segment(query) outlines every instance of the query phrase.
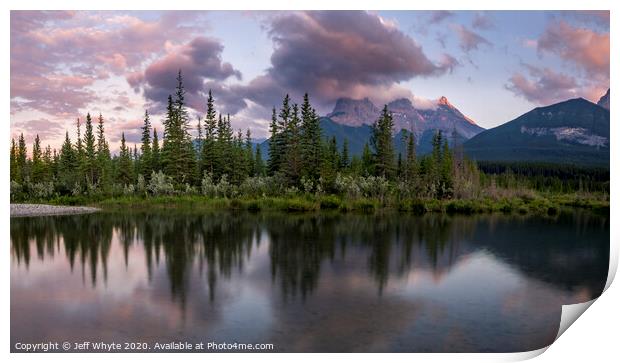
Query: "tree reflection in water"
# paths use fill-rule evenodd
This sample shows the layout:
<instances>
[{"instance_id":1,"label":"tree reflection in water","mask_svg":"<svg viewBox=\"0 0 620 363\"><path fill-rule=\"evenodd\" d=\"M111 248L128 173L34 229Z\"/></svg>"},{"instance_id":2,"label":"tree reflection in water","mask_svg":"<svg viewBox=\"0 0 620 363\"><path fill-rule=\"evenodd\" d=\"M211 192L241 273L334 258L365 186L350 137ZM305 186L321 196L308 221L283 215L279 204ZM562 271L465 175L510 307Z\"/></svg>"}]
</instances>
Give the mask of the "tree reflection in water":
<instances>
[{"instance_id":1,"label":"tree reflection in water","mask_svg":"<svg viewBox=\"0 0 620 363\"><path fill-rule=\"evenodd\" d=\"M28 267L35 252L38 259L52 258L63 250L72 272L78 261L85 284L96 286L99 278L107 281L110 250L113 243L121 244L126 266L133 248L143 248L148 279L152 281L154 269L164 263L172 297L183 309L186 303L190 276L194 268L207 282L210 301L214 301L218 279L229 279L235 271L243 272L245 264L252 258L253 248L259 248L261 243L267 243L272 282L278 286L284 300L299 297L304 301L319 287L322 269L339 262L365 269L375 281L378 294L382 294L391 277L404 277L416 268L428 270L438 277L447 272L458 260L475 251L483 249L529 275L565 289L586 285L596 296L602 291L606 278L609 253L609 223L606 217L594 216L584 212L564 214L555 217L485 216L466 216L427 215L422 217L403 215L284 214L218 213L201 214L177 211L153 213L102 213L86 215L10 219L11 253L16 262ZM96 276L101 269L103 277Z\"/></svg>"}]
</instances>

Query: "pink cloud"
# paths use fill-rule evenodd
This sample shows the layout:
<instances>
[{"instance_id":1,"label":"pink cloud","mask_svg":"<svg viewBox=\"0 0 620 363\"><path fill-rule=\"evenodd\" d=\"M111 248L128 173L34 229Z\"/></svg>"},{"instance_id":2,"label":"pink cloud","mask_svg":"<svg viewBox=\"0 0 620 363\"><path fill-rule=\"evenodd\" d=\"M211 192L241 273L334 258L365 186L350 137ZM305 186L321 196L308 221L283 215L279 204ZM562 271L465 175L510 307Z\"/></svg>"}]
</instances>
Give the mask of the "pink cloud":
<instances>
[{"instance_id":1,"label":"pink cloud","mask_svg":"<svg viewBox=\"0 0 620 363\"><path fill-rule=\"evenodd\" d=\"M169 42L181 41L190 34L204 30L196 20L200 15L188 13L166 12L156 20L147 21L128 14L118 15L113 12L63 12L11 11L11 113L27 110L41 111L56 117L64 117L69 114L75 115L90 104L97 104L100 95L89 87L99 80L105 80L114 75L123 75L137 70L145 59L162 51ZM189 22L191 26L182 23Z\"/></svg>"},{"instance_id":2,"label":"pink cloud","mask_svg":"<svg viewBox=\"0 0 620 363\"><path fill-rule=\"evenodd\" d=\"M13 126L13 134L16 135L22 133L24 133L27 142L32 142L36 134L38 134L44 143L59 136L64 135L64 127L57 123L42 118L38 119L16 122Z\"/></svg>"},{"instance_id":3,"label":"pink cloud","mask_svg":"<svg viewBox=\"0 0 620 363\"><path fill-rule=\"evenodd\" d=\"M467 29L465 26L458 24L453 24L452 28L456 33L459 39L461 49L469 54L470 51L477 50L482 46L492 46L491 42L485 38L471 30Z\"/></svg>"},{"instance_id":4,"label":"pink cloud","mask_svg":"<svg viewBox=\"0 0 620 363\"><path fill-rule=\"evenodd\" d=\"M541 105L547 105L566 100L571 98L582 97L580 86L574 77L564 74L556 72L548 68L540 68L526 64L525 66L530 77L518 72L512 75L506 85L507 89L533 103Z\"/></svg>"},{"instance_id":5,"label":"pink cloud","mask_svg":"<svg viewBox=\"0 0 620 363\"><path fill-rule=\"evenodd\" d=\"M609 80L610 53L610 40L609 33L600 33L590 29L575 27L564 21L558 21L550 24L537 42L537 49L542 53L554 54L584 70L588 75L601 80Z\"/></svg>"}]
</instances>

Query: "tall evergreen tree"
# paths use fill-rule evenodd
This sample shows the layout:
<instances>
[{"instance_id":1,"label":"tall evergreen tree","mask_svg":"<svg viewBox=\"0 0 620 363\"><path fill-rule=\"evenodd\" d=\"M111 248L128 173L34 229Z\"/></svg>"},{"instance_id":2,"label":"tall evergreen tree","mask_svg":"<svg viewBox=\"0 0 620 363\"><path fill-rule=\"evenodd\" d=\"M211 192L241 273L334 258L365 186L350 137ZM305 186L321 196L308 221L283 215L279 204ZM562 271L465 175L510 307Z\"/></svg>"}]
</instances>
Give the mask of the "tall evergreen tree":
<instances>
[{"instance_id":1,"label":"tall evergreen tree","mask_svg":"<svg viewBox=\"0 0 620 363\"><path fill-rule=\"evenodd\" d=\"M297 184L301 176L302 168L302 153L301 140L300 127L299 112L297 104L294 104L286 126L287 143L286 150L285 172L289 182L294 185Z\"/></svg>"},{"instance_id":2,"label":"tall evergreen tree","mask_svg":"<svg viewBox=\"0 0 620 363\"><path fill-rule=\"evenodd\" d=\"M415 180L417 172L417 165L415 145L415 137L412 131L407 134L406 146L407 144L406 151L406 155L404 169L404 178L407 182L411 182Z\"/></svg>"},{"instance_id":3,"label":"tall evergreen tree","mask_svg":"<svg viewBox=\"0 0 620 363\"><path fill-rule=\"evenodd\" d=\"M272 110L272 117L270 125L269 153L268 157L268 166L267 166L269 174L272 175L276 173L279 169L281 152L280 148L280 144L279 140L281 132L277 120L277 116L275 106Z\"/></svg>"},{"instance_id":4,"label":"tall evergreen tree","mask_svg":"<svg viewBox=\"0 0 620 363\"><path fill-rule=\"evenodd\" d=\"M205 172L214 173L215 166L217 157L216 153L217 151L216 142L218 126L213 96L211 90L209 90L207 101L207 110L204 125L204 140L201 149L201 175Z\"/></svg>"},{"instance_id":5,"label":"tall evergreen tree","mask_svg":"<svg viewBox=\"0 0 620 363\"><path fill-rule=\"evenodd\" d=\"M245 155L246 169L249 176L253 176L256 174L254 158L252 142L250 129L246 129L245 146Z\"/></svg>"},{"instance_id":6,"label":"tall evergreen tree","mask_svg":"<svg viewBox=\"0 0 620 363\"><path fill-rule=\"evenodd\" d=\"M373 156L368 143L365 143L362 154L362 173L367 176L370 175L374 174L374 165Z\"/></svg>"},{"instance_id":7,"label":"tall evergreen tree","mask_svg":"<svg viewBox=\"0 0 620 363\"><path fill-rule=\"evenodd\" d=\"M161 156L158 137L157 130L158 129L154 128L153 133L153 137L151 151L151 166L153 171L157 172L161 170Z\"/></svg>"},{"instance_id":8,"label":"tall evergreen tree","mask_svg":"<svg viewBox=\"0 0 620 363\"><path fill-rule=\"evenodd\" d=\"M385 104L380 117L373 125L371 137L371 146L373 147L373 151L375 174L390 179L393 175L395 171L394 161L395 157L394 145L392 140L393 122L392 115Z\"/></svg>"},{"instance_id":9,"label":"tall evergreen tree","mask_svg":"<svg viewBox=\"0 0 620 363\"><path fill-rule=\"evenodd\" d=\"M65 140L61 148L59 156L59 163L58 167L59 183L60 184L62 193L68 193L74 186L77 181L77 170L79 165L77 157L77 150L75 150L67 132L66 133Z\"/></svg>"},{"instance_id":10,"label":"tall evergreen tree","mask_svg":"<svg viewBox=\"0 0 620 363\"><path fill-rule=\"evenodd\" d=\"M21 133L18 142L17 161L17 165L19 172L19 177L17 181L22 184L29 176L27 161L27 149L25 139L23 133Z\"/></svg>"},{"instance_id":11,"label":"tall evergreen tree","mask_svg":"<svg viewBox=\"0 0 620 363\"><path fill-rule=\"evenodd\" d=\"M13 181L17 181L19 178L19 173L17 160L18 158L17 154L18 152L17 147L17 143L16 143L14 138L11 139L10 158L10 180Z\"/></svg>"},{"instance_id":12,"label":"tall evergreen tree","mask_svg":"<svg viewBox=\"0 0 620 363\"><path fill-rule=\"evenodd\" d=\"M341 157L340 168L343 169L347 169L350 165L349 151L348 140L346 137L343 142Z\"/></svg>"},{"instance_id":13,"label":"tall evergreen tree","mask_svg":"<svg viewBox=\"0 0 620 363\"><path fill-rule=\"evenodd\" d=\"M127 146L124 131L121 137L121 143L119 156L118 161L118 174L117 178L121 183L125 185L133 183L133 174L132 176L133 168L131 154L131 152Z\"/></svg>"},{"instance_id":14,"label":"tall evergreen tree","mask_svg":"<svg viewBox=\"0 0 620 363\"><path fill-rule=\"evenodd\" d=\"M84 157L82 167L82 172L84 176L87 185L95 185L97 176L96 173L96 160L95 137L93 130L92 119L89 113L87 113L86 119L84 139Z\"/></svg>"},{"instance_id":15,"label":"tall evergreen tree","mask_svg":"<svg viewBox=\"0 0 620 363\"><path fill-rule=\"evenodd\" d=\"M322 139L319 119L310 103L308 94L306 92L301 108L301 126L303 171L302 170L303 175L314 179L318 179L318 172L320 168L321 156L321 143Z\"/></svg>"},{"instance_id":16,"label":"tall evergreen tree","mask_svg":"<svg viewBox=\"0 0 620 363\"><path fill-rule=\"evenodd\" d=\"M112 183L112 173L111 156L108 143L105 138L104 121L102 114L100 113L98 118L97 135L97 148L96 153L97 157L97 173L99 177L99 182L98 182L103 189L107 189Z\"/></svg>"},{"instance_id":17,"label":"tall evergreen tree","mask_svg":"<svg viewBox=\"0 0 620 363\"><path fill-rule=\"evenodd\" d=\"M264 176L266 173L264 161L261 154L261 150L260 145L257 145L255 153L254 162L254 175L257 176Z\"/></svg>"},{"instance_id":18,"label":"tall evergreen tree","mask_svg":"<svg viewBox=\"0 0 620 363\"><path fill-rule=\"evenodd\" d=\"M292 111L290 103L290 98L288 94L286 94L283 100L282 106L279 112L278 117L278 123L279 135L277 139L279 154L280 152L277 168L279 170L284 171L286 167L287 160L286 155L288 151L287 149L290 144L290 130L288 124L291 119L291 113Z\"/></svg>"},{"instance_id":19,"label":"tall evergreen tree","mask_svg":"<svg viewBox=\"0 0 620 363\"><path fill-rule=\"evenodd\" d=\"M35 183L44 181L44 167L42 157L42 152L39 135L37 134L34 141L32 151L32 161L31 172L32 182L36 182Z\"/></svg>"},{"instance_id":20,"label":"tall evergreen tree","mask_svg":"<svg viewBox=\"0 0 620 363\"><path fill-rule=\"evenodd\" d=\"M149 115L147 110L145 110L144 121L142 128L141 147L141 154L140 173L148 180L152 174L153 168L153 162L151 140L151 124Z\"/></svg>"}]
</instances>

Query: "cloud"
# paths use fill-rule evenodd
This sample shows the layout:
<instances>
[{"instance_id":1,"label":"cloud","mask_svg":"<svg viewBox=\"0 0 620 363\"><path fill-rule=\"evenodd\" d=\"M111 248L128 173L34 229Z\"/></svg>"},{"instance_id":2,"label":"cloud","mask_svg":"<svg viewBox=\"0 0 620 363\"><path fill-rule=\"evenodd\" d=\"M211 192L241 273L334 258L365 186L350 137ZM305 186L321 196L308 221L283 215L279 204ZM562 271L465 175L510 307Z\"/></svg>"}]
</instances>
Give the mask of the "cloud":
<instances>
[{"instance_id":1,"label":"cloud","mask_svg":"<svg viewBox=\"0 0 620 363\"><path fill-rule=\"evenodd\" d=\"M375 14L361 11L313 11L281 14L272 18L267 31L274 44L270 67L265 74L251 80L247 86L233 88L247 98L266 107L279 103L284 93L291 93L298 98L306 91L321 105L332 104L338 97L374 97L380 92L403 93L397 83L414 78L438 76L450 71L459 63L452 57L447 55L437 62L431 61L415 40L402 32L392 23Z\"/></svg>"},{"instance_id":2,"label":"cloud","mask_svg":"<svg viewBox=\"0 0 620 363\"><path fill-rule=\"evenodd\" d=\"M34 140L34 136L38 134L44 143L56 137L64 134L64 130L63 126L57 123L48 121L48 120L42 118L31 120L15 122L12 126L12 130L14 134L24 133L30 142Z\"/></svg>"},{"instance_id":3,"label":"cloud","mask_svg":"<svg viewBox=\"0 0 620 363\"><path fill-rule=\"evenodd\" d=\"M170 44L204 28L199 15L177 12L166 12L155 20L149 21L133 16L131 12L120 15L114 12L17 11L11 11L11 113L27 110L41 111L58 118L78 114L79 110L99 101L99 94L90 88L95 82L106 80L113 76L135 71L144 60L160 52L166 44Z\"/></svg>"},{"instance_id":4,"label":"cloud","mask_svg":"<svg viewBox=\"0 0 620 363\"><path fill-rule=\"evenodd\" d=\"M429 25L430 24L438 24L449 18L454 16L454 13L450 11L444 10L440 10L438 11L433 11L430 16L428 20Z\"/></svg>"},{"instance_id":5,"label":"cloud","mask_svg":"<svg viewBox=\"0 0 620 363\"><path fill-rule=\"evenodd\" d=\"M513 74L508 81L505 87L517 95L535 104L542 105L547 105L572 98L581 97L581 88L577 81L574 77L561 73L556 72L548 68L540 68L530 65L524 64L529 77L519 72Z\"/></svg>"},{"instance_id":6,"label":"cloud","mask_svg":"<svg viewBox=\"0 0 620 363\"><path fill-rule=\"evenodd\" d=\"M477 12L474 16L474 17L472 21L472 27L476 29L485 30L491 29L495 27L495 24L492 18L487 14L483 12Z\"/></svg>"},{"instance_id":7,"label":"cloud","mask_svg":"<svg viewBox=\"0 0 620 363\"><path fill-rule=\"evenodd\" d=\"M471 30L467 29L465 26L458 24L453 24L452 27L456 33L459 39L459 43L462 50L468 53L472 51L477 50L482 46L492 47L492 43L485 38Z\"/></svg>"},{"instance_id":8,"label":"cloud","mask_svg":"<svg viewBox=\"0 0 620 363\"><path fill-rule=\"evenodd\" d=\"M572 10L570 11L562 11L561 13L565 18L573 20L585 25L594 25L603 28L609 29L610 21L610 10Z\"/></svg>"},{"instance_id":9,"label":"cloud","mask_svg":"<svg viewBox=\"0 0 620 363\"><path fill-rule=\"evenodd\" d=\"M240 80L242 76L240 71L236 70L230 63L222 61L221 54L224 48L222 44L216 39L201 36L195 38L188 43L177 47L170 47L165 55L152 63L142 72L135 72L127 75L127 81L135 89L142 88L147 99L153 102L154 107L161 110L165 106L168 95L174 92L177 83L176 79L178 71L182 69L184 86L187 93L187 102L190 107L200 110L204 109L205 82L212 80L223 81L230 77L234 77ZM223 88L215 83L210 83L211 88Z\"/></svg>"},{"instance_id":10,"label":"cloud","mask_svg":"<svg viewBox=\"0 0 620 363\"><path fill-rule=\"evenodd\" d=\"M280 104L283 96L288 93L298 102L306 91L318 107L331 107L338 97L370 98L378 102L392 96L412 97L412 93L398 84L415 77L434 77L450 72L460 63L453 57L445 53L438 61L431 61L416 42L398 29L395 23L377 15L361 11L312 11L307 12L282 12L268 16L265 28L274 45L274 50L270 59L271 65L264 73L250 80L246 84L222 82L230 77L241 78L241 74L230 65L221 60L222 46L213 39L199 38L186 45L169 50L166 55L150 64L145 71L129 74L126 79L132 87L144 89L144 96L160 105L174 88L176 73L180 67L184 73L189 105L200 112L204 110L205 96L210 88L213 92L217 108L225 113L237 114L252 104L252 116L268 118L272 107Z\"/></svg>"},{"instance_id":11,"label":"cloud","mask_svg":"<svg viewBox=\"0 0 620 363\"><path fill-rule=\"evenodd\" d=\"M546 29L537 42L537 48L540 53L553 54L577 66L588 75L604 81L609 79L610 53L610 40L609 33L599 33L590 29L575 27L564 21L553 21Z\"/></svg>"}]
</instances>

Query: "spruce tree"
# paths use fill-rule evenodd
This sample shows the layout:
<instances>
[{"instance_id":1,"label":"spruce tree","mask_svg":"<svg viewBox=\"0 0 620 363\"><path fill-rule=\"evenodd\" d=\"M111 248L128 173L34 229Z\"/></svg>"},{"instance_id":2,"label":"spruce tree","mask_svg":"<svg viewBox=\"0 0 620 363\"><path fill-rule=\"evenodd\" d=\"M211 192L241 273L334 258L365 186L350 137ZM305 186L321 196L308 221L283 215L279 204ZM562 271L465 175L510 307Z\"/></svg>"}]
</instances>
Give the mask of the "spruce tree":
<instances>
[{"instance_id":1,"label":"spruce tree","mask_svg":"<svg viewBox=\"0 0 620 363\"><path fill-rule=\"evenodd\" d=\"M286 94L283 100L282 106L278 115L278 125L279 135L277 139L279 156L277 168L282 171L285 170L287 160L286 155L288 151L287 149L290 144L290 130L288 124L291 118L291 113L290 98L288 94Z\"/></svg>"},{"instance_id":2,"label":"spruce tree","mask_svg":"<svg viewBox=\"0 0 620 363\"><path fill-rule=\"evenodd\" d=\"M341 169L345 169L349 168L350 164L349 153L348 140L346 137L343 142L341 157L340 167Z\"/></svg>"},{"instance_id":3,"label":"spruce tree","mask_svg":"<svg viewBox=\"0 0 620 363\"><path fill-rule=\"evenodd\" d=\"M294 104L286 126L287 143L285 157L286 157L285 164L285 171L288 181L293 185L297 184L301 176L302 166L302 153L301 142L300 127L299 112L297 104Z\"/></svg>"},{"instance_id":4,"label":"spruce tree","mask_svg":"<svg viewBox=\"0 0 620 363\"><path fill-rule=\"evenodd\" d=\"M363 174L367 176L375 174L374 173L374 165L373 156L368 143L365 143L363 150L361 163L362 161L362 170Z\"/></svg>"},{"instance_id":5,"label":"spruce tree","mask_svg":"<svg viewBox=\"0 0 620 363\"><path fill-rule=\"evenodd\" d=\"M110 187L112 183L112 172L111 157L108 143L105 138L104 121L102 114L100 113L98 120L97 135L97 148L96 153L97 157L97 173L99 176L99 181L98 183L102 189L106 189Z\"/></svg>"},{"instance_id":6,"label":"spruce tree","mask_svg":"<svg viewBox=\"0 0 620 363\"><path fill-rule=\"evenodd\" d=\"M280 162L280 141L279 143L280 131L277 119L275 106L272 110L272 117L270 125L270 131L269 148L268 163L267 167L268 169L269 175L273 175L278 171Z\"/></svg>"},{"instance_id":7,"label":"spruce tree","mask_svg":"<svg viewBox=\"0 0 620 363\"><path fill-rule=\"evenodd\" d=\"M33 145L32 154L32 164L31 171L32 182L36 183L44 181L44 167L42 157L42 152L39 135L37 134Z\"/></svg>"},{"instance_id":8,"label":"spruce tree","mask_svg":"<svg viewBox=\"0 0 620 363\"><path fill-rule=\"evenodd\" d=\"M248 176L253 176L256 174L254 158L253 152L253 148L250 129L249 128L246 130L245 145L245 153L244 155Z\"/></svg>"},{"instance_id":9,"label":"spruce tree","mask_svg":"<svg viewBox=\"0 0 620 363\"><path fill-rule=\"evenodd\" d=\"M176 120L175 124L178 141L178 164L176 168L176 178L179 183L186 183L193 184L196 180L196 156L190 131L189 118L185 103L185 90L183 84L181 69L179 70L177 78L177 84L174 104Z\"/></svg>"},{"instance_id":10,"label":"spruce tree","mask_svg":"<svg viewBox=\"0 0 620 363\"><path fill-rule=\"evenodd\" d=\"M158 172L161 170L161 157L159 143L158 136L156 128L154 128L153 133L153 137L151 151L151 166L153 171Z\"/></svg>"},{"instance_id":11,"label":"spruce tree","mask_svg":"<svg viewBox=\"0 0 620 363\"><path fill-rule=\"evenodd\" d=\"M17 154L18 153L17 149L17 145L14 138L11 139L10 158L10 180L13 181L17 181L19 178L19 173L17 159L18 159Z\"/></svg>"},{"instance_id":12,"label":"spruce tree","mask_svg":"<svg viewBox=\"0 0 620 363\"><path fill-rule=\"evenodd\" d=\"M302 174L313 179L317 179L320 167L321 155L321 143L322 139L319 119L310 103L308 94L306 92L301 108L301 123L302 151L303 169Z\"/></svg>"},{"instance_id":13,"label":"spruce tree","mask_svg":"<svg viewBox=\"0 0 620 363\"><path fill-rule=\"evenodd\" d=\"M84 139L84 155L82 167L82 172L85 179L87 185L95 185L97 176L96 173L96 160L95 137L93 130L92 119L89 113L87 113L86 120Z\"/></svg>"},{"instance_id":14,"label":"spruce tree","mask_svg":"<svg viewBox=\"0 0 620 363\"><path fill-rule=\"evenodd\" d=\"M207 110L204 123L204 140L201 149L201 175L205 173L203 172L214 173L215 166L217 157L216 152L216 140L218 128L218 124L214 105L214 101L211 90L209 90L207 101Z\"/></svg>"},{"instance_id":15,"label":"spruce tree","mask_svg":"<svg viewBox=\"0 0 620 363\"><path fill-rule=\"evenodd\" d=\"M67 193L71 191L77 181L77 171L78 165L77 154L77 150L75 150L67 132L66 133L65 140L60 150L58 170L59 179L59 183L61 187L61 193Z\"/></svg>"},{"instance_id":16,"label":"spruce tree","mask_svg":"<svg viewBox=\"0 0 620 363\"><path fill-rule=\"evenodd\" d=\"M254 160L254 175L257 176L264 176L266 173L264 161L261 154L261 150L260 145L257 145L256 148Z\"/></svg>"},{"instance_id":17,"label":"spruce tree","mask_svg":"<svg viewBox=\"0 0 620 363\"><path fill-rule=\"evenodd\" d=\"M131 157L131 152L127 146L125 136L123 131L121 138L121 143L119 156L118 161L118 173L117 180L123 184L123 185L132 184L133 181L132 170L133 169Z\"/></svg>"},{"instance_id":18,"label":"spruce tree","mask_svg":"<svg viewBox=\"0 0 620 363\"><path fill-rule=\"evenodd\" d=\"M19 139L18 143L17 160L17 164L19 172L19 177L17 181L20 183L22 183L29 178L29 174L27 162L27 149L26 144L23 133L21 133Z\"/></svg>"},{"instance_id":19,"label":"spruce tree","mask_svg":"<svg viewBox=\"0 0 620 363\"><path fill-rule=\"evenodd\" d=\"M409 132L407 136L405 165L404 166L404 179L408 182L412 182L415 180L417 172L417 165L415 145L415 137L413 132Z\"/></svg>"},{"instance_id":20,"label":"spruce tree","mask_svg":"<svg viewBox=\"0 0 620 363\"><path fill-rule=\"evenodd\" d=\"M141 147L141 153L140 174L148 180L152 174L153 168L153 162L151 140L151 124L149 115L147 110L145 110L144 121L142 128Z\"/></svg>"},{"instance_id":21,"label":"spruce tree","mask_svg":"<svg viewBox=\"0 0 620 363\"><path fill-rule=\"evenodd\" d=\"M161 166L164 173L174 179L178 178L177 172L179 151L179 136L177 131L175 111L171 95L169 94L166 112L166 116L163 123L164 127L164 135L163 144L161 152Z\"/></svg>"},{"instance_id":22,"label":"spruce tree","mask_svg":"<svg viewBox=\"0 0 620 363\"><path fill-rule=\"evenodd\" d=\"M388 109L386 104L382 111L380 118L374 122L372 129L371 141L371 145L373 148L373 157L374 161L375 175L391 179L395 171L394 161L395 155L394 147L392 138L393 120L391 112Z\"/></svg>"}]
</instances>

